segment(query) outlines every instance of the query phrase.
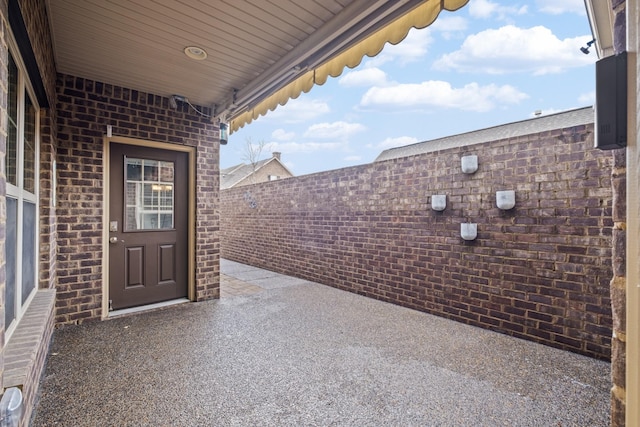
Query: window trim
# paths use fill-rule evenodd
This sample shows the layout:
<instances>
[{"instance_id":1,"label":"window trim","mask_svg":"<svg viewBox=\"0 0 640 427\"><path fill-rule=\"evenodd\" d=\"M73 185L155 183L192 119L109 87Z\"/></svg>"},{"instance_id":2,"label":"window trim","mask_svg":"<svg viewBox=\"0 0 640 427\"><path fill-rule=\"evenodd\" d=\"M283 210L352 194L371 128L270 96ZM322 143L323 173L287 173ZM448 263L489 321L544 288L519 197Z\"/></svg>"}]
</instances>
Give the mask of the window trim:
<instances>
[{"instance_id":1,"label":"window trim","mask_svg":"<svg viewBox=\"0 0 640 427\"><path fill-rule=\"evenodd\" d=\"M13 34L9 30L8 41L8 52L14 60L18 70L17 93L17 131L16 162L17 186L6 182L6 198L12 198L17 200L16 237L16 268L14 304L15 310L15 316L11 323L5 326L5 342L8 342L25 313L39 288L40 212L40 132L41 122L39 102L30 80L28 72ZM34 268L34 287L23 303L22 286L22 259L24 215L24 202L34 203L35 207ZM25 153L24 149L26 97L29 97L34 110L35 129L34 136L34 189L33 193L24 189L24 169ZM6 296L6 285L5 283L5 298Z\"/></svg>"}]
</instances>

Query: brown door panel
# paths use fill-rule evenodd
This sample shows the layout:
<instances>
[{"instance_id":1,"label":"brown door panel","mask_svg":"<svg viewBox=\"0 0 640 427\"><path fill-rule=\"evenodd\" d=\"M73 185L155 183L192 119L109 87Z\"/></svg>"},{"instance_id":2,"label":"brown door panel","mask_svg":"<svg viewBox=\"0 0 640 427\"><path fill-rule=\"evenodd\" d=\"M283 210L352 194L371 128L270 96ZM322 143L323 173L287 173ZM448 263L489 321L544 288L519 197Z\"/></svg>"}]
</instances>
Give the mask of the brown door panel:
<instances>
[{"instance_id":1,"label":"brown door panel","mask_svg":"<svg viewBox=\"0 0 640 427\"><path fill-rule=\"evenodd\" d=\"M112 143L111 147L110 192L110 224L117 222L117 230L110 229L109 260L109 295L112 309L120 309L185 297L188 293L187 255L188 215L188 153Z\"/></svg>"},{"instance_id":2,"label":"brown door panel","mask_svg":"<svg viewBox=\"0 0 640 427\"><path fill-rule=\"evenodd\" d=\"M167 284L171 282L176 282L176 270L175 266L176 262L176 244L162 244L158 246L159 251L158 262L158 282L160 283Z\"/></svg>"},{"instance_id":3,"label":"brown door panel","mask_svg":"<svg viewBox=\"0 0 640 427\"><path fill-rule=\"evenodd\" d=\"M125 289L127 289L144 286L145 282L145 252L145 247L143 246L125 247L125 276L126 280L124 283Z\"/></svg>"}]
</instances>

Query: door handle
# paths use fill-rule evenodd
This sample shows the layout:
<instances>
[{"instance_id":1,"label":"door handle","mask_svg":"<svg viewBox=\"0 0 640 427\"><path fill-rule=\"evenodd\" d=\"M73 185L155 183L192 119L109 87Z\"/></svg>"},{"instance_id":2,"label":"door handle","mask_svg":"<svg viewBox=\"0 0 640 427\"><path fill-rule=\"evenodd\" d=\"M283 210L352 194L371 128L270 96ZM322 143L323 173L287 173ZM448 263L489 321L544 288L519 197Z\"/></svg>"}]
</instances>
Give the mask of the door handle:
<instances>
[{"instance_id":1,"label":"door handle","mask_svg":"<svg viewBox=\"0 0 640 427\"><path fill-rule=\"evenodd\" d=\"M109 242L112 244L118 243L118 238L114 236L109 238ZM124 243L124 240L120 241L123 243Z\"/></svg>"}]
</instances>

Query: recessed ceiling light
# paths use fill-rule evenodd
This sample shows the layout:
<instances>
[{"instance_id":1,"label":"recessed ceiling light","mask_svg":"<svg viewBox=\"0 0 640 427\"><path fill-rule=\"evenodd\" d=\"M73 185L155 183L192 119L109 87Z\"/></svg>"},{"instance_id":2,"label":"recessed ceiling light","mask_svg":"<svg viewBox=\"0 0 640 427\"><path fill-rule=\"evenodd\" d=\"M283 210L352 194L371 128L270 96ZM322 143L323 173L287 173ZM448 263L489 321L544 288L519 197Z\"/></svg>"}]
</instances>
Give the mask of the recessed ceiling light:
<instances>
[{"instance_id":1,"label":"recessed ceiling light","mask_svg":"<svg viewBox=\"0 0 640 427\"><path fill-rule=\"evenodd\" d=\"M197 60L203 60L207 58L207 52L203 49L199 47L195 46L187 46L189 47L185 47L184 51L185 55L192 59Z\"/></svg>"}]
</instances>

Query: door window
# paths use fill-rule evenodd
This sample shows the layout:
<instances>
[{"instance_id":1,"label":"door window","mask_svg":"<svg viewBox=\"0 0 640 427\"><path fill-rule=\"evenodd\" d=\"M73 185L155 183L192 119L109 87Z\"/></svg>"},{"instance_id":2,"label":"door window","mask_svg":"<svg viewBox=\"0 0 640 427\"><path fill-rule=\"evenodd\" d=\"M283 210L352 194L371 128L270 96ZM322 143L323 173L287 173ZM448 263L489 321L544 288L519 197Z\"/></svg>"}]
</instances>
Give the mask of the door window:
<instances>
[{"instance_id":1,"label":"door window","mask_svg":"<svg viewBox=\"0 0 640 427\"><path fill-rule=\"evenodd\" d=\"M174 162L134 158L125 158L125 188L126 194L125 221L125 231L150 230L168 230L174 228Z\"/></svg>"}]
</instances>

